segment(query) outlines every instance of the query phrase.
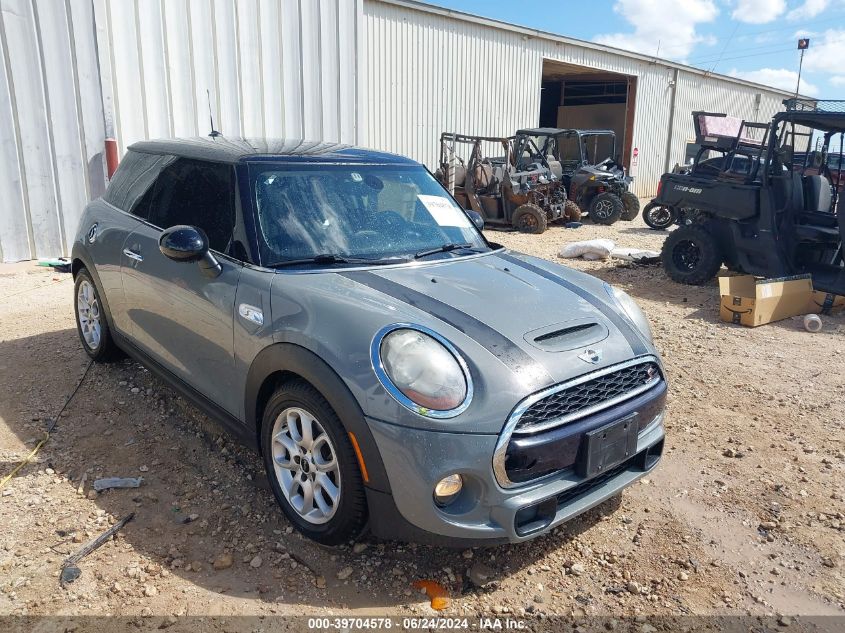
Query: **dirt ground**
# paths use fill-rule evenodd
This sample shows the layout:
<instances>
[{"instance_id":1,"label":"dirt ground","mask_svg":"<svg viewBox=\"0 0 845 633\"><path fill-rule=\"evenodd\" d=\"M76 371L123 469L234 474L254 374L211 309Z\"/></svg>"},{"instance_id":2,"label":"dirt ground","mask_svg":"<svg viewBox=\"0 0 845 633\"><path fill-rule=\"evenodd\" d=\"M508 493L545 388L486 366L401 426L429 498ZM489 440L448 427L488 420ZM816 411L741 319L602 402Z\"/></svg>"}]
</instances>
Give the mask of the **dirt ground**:
<instances>
[{"instance_id":1,"label":"dirt ground","mask_svg":"<svg viewBox=\"0 0 845 633\"><path fill-rule=\"evenodd\" d=\"M660 267L634 267L617 261L569 263L619 286L636 298L649 317L670 378L667 452L655 473L613 500L545 536L527 544L461 551L375 541L366 535L356 545L329 550L298 537L277 509L257 458L132 360L93 367L37 457L0 492L0 615L120 615L161 620L164 627L184 615L361 614L431 615L435 613L412 583L423 578L440 581L452 599L443 615L511 615L535 620L545 615L845 615L845 316L823 317L823 332L810 335L797 317L751 330L718 321L718 286L686 287L668 281ZM71 277L27 263L0 267L0 478L32 450L89 365L74 329ZM555 260L561 246L570 241L608 236L620 245L658 249L666 234L650 231L638 220L609 227L553 228L541 236L488 231L489 238L514 249ZM57 579L64 557L132 511L136 515L115 538L80 562L80 579L62 589ZM96 493L91 482L105 476L143 476L142 487ZM482 575L493 581L480 589Z\"/></svg>"}]
</instances>

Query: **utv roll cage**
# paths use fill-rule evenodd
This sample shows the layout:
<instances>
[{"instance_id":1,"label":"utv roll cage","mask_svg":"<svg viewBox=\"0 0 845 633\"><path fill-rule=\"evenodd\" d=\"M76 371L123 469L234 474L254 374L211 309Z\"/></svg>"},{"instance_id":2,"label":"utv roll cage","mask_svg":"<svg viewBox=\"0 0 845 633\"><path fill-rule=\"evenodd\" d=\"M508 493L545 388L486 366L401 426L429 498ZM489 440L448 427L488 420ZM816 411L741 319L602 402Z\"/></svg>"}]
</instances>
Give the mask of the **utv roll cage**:
<instances>
[{"instance_id":1,"label":"utv roll cage","mask_svg":"<svg viewBox=\"0 0 845 633\"><path fill-rule=\"evenodd\" d=\"M682 211L687 223L668 235L662 255L667 273L678 282L700 284L714 277L723 262L729 269L770 278L811 273L815 287L830 293L845 294L845 260L842 253L845 234L845 213L840 202L845 181L845 101L784 100L785 109L775 114L770 123L752 123L718 113L693 112L698 152L689 171L663 174L654 203ZM748 168L734 169L736 162ZM721 157L717 161L710 157L714 153ZM709 161L712 169L703 169Z\"/></svg>"}]
</instances>

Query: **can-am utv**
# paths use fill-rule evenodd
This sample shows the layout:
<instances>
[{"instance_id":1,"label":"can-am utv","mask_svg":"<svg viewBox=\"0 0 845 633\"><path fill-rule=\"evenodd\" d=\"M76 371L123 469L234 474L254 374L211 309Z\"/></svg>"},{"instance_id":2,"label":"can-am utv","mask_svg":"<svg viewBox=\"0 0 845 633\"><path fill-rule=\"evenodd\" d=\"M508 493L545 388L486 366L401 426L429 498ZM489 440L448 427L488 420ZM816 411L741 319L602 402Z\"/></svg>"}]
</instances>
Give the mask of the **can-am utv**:
<instances>
[{"instance_id":1,"label":"can-am utv","mask_svg":"<svg viewBox=\"0 0 845 633\"><path fill-rule=\"evenodd\" d=\"M751 123L719 113L693 112L697 143L700 147L689 173L672 173L661 176L656 203L686 211L689 221L668 235L661 255L667 274L677 282L703 285L716 275L723 263L731 270L769 278L811 273L815 288L834 294L845 294L845 271L842 246L845 233L845 216L839 202L844 177L843 142L845 138L845 101L823 101L792 99L784 101L785 110L776 114L770 124ZM796 145L800 143L803 160L795 164Z\"/></svg>"},{"instance_id":2,"label":"can-am utv","mask_svg":"<svg viewBox=\"0 0 845 633\"><path fill-rule=\"evenodd\" d=\"M513 137L484 137L443 132L440 139L440 166L434 175L463 208L479 213L487 224L513 227L527 233L543 233L551 222L564 219L578 219L567 216L565 208L566 193L559 179L553 175L548 166L541 161L517 167L513 146ZM486 151L504 152L503 156L490 157Z\"/></svg>"},{"instance_id":3,"label":"can-am utv","mask_svg":"<svg viewBox=\"0 0 845 633\"><path fill-rule=\"evenodd\" d=\"M627 175L616 154L616 138L613 130L587 130L552 128L536 128L518 130L515 137L515 147L518 159L517 166L539 160L545 160L555 175L563 181L570 199L596 223L609 225L619 220L633 220L639 212L639 200L629 189L632 178Z\"/></svg>"}]
</instances>

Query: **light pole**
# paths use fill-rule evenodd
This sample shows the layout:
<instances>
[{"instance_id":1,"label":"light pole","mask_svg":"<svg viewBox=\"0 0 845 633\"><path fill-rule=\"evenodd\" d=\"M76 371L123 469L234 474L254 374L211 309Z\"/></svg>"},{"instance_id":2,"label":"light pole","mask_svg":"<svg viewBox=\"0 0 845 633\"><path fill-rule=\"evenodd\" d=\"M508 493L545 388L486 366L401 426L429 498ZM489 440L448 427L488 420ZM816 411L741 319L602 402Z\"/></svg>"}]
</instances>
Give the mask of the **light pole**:
<instances>
[{"instance_id":1,"label":"light pole","mask_svg":"<svg viewBox=\"0 0 845 633\"><path fill-rule=\"evenodd\" d=\"M809 47L810 39L808 38L802 38L798 40L798 44L797 48L800 50L800 55L798 77L795 94L795 98L797 99L799 94L801 74L802 70L804 53Z\"/></svg>"}]
</instances>

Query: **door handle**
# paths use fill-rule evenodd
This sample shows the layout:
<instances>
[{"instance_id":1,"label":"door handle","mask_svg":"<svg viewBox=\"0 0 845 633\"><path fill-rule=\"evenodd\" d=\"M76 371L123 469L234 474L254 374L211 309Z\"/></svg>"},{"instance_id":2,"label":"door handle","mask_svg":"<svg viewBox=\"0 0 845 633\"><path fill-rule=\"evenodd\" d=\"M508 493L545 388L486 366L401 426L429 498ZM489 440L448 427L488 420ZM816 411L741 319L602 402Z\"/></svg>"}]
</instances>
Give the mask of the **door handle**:
<instances>
[{"instance_id":1,"label":"door handle","mask_svg":"<svg viewBox=\"0 0 845 633\"><path fill-rule=\"evenodd\" d=\"M123 250L123 254L130 259L139 262L143 262L143 258L140 254L133 251L127 248Z\"/></svg>"}]
</instances>

